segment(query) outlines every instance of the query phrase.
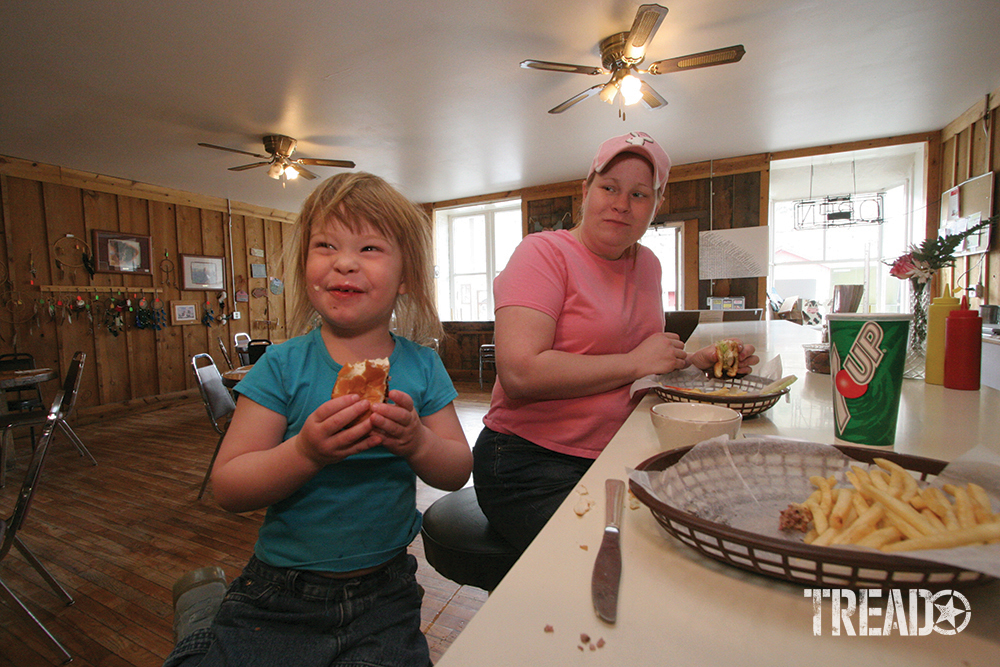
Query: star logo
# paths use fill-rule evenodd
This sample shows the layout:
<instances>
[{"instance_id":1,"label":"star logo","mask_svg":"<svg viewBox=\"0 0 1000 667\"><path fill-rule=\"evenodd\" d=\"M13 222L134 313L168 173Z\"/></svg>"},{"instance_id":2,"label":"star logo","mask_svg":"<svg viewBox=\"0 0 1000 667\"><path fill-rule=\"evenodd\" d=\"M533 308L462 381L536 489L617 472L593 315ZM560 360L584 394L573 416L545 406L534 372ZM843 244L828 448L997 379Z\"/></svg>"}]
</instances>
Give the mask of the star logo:
<instances>
[{"instance_id":1,"label":"star logo","mask_svg":"<svg viewBox=\"0 0 1000 667\"><path fill-rule=\"evenodd\" d=\"M934 595L931 600L937 610L937 615L934 625L934 630L940 634L949 635L954 635L965 629L971 619L971 607L967 598L958 591L950 590L942 590Z\"/></svg>"},{"instance_id":2,"label":"star logo","mask_svg":"<svg viewBox=\"0 0 1000 667\"><path fill-rule=\"evenodd\" d=\"M643 146L646 142L653 143L655 142L647 135L638 133L633 131L634 132L630 132L630 136L626 139L626 143L637 146Z\"/></svg>"}]
</instances>

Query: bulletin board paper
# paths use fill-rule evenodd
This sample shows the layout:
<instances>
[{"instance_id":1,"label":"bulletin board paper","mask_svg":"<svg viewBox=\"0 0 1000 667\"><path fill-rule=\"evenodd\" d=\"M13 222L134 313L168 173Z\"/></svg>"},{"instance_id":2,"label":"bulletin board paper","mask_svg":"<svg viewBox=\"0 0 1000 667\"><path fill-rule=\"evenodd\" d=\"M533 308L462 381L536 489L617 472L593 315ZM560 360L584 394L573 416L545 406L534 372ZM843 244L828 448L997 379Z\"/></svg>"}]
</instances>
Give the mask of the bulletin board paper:
<instances>
[{"instance_id":1,"label":"bulletin board paper","mask_svg":"<svg viewBox=\"0 0 1000 667\"><path fill-rule=\"evenodd\" d=\"M941 204L941 217L939 227L939 235L951 234L963 231L978 222L991 216L993 208L992 198L994 186L994 172L987 173L970 179L944 193ZM990 228L988 227L966 238L954 252L955 257L989 252L990 244Z\"/></svg>"},{"instance_id":2,"label":"bulletin board paper","mask_svg":"<svg viewBox=\"0 0 1000 667\"><path fill-rule=\"evenodd\" d=\"M769 235L767 226L701 232L699 236L699 280L756 277L766 276L768 271L769 253Z\"/></svg>"}]
</instances>

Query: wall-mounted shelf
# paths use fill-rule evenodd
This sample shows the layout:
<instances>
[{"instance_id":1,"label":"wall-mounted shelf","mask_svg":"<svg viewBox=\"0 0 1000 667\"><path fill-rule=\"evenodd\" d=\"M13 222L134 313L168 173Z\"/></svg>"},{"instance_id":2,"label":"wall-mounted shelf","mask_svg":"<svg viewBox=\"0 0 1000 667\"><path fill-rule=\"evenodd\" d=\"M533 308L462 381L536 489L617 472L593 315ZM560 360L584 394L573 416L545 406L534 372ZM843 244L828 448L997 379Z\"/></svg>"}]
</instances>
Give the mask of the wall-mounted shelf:
<instances>
[{"instance_id":1,"label":"wall-mounted shelf","mask_svg":"<svg viewBox=\"0 0 1000 667\"><path fill-rule=\"evenodd\" d=\"M44 293L69 292L90 293L133 293L158 294L164 292L163 288L123 286L84 286L62 285L41 285L40 290Z\"/></svg>"}]
</instances>

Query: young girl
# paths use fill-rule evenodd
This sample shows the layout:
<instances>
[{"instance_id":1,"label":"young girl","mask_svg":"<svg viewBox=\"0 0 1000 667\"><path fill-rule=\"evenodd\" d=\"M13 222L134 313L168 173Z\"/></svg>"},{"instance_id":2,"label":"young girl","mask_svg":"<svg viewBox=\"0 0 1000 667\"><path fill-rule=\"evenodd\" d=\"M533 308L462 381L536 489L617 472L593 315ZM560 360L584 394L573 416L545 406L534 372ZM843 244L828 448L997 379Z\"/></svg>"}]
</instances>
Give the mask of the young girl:
<instances>
[{"instance_id":1,"label":"young girl","mask_svg":"<svg viewBox=\"0 0 1000 667\"><path fill-rule=\"evenodd\" d=\"M432 296L431 228L428 217L380 178L356 172L330 177L305 201L289 255L290 332L304 334L270 347L238 386L238 404L212 473L214 494L221 507L237 513L268 507L252 559L228 590L209 628L218 588L218 570L196 571L175 585L175 627L179 641L165 665L429 665L428 646L419 626L422 589L415 581L416 560L405 551L420 529L421 517L415 506L416 477L437 488L459 490L469 478L473 458L452 403L457 394L435 350L416 344L442 335ZM330 399L338 370L346 364L385 356L390 359L389 403L371 405L356 395ZM344 427L371 408L372 415L355 426Z\"/></svg>"}]
</instances>

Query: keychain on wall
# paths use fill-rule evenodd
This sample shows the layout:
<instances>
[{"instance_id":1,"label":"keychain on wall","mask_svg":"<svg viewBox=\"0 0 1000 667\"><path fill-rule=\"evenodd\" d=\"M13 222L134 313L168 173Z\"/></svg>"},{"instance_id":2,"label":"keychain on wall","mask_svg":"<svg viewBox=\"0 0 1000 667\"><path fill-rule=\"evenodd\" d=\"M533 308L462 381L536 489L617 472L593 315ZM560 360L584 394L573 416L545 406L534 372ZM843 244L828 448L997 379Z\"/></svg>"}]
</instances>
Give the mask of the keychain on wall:
<instances>
[{"instance_id":1,"label":"keychain on wall","mask_svg":"<svg viewBox=\"0 0 1000 667\"><path fill-rule=\"evenodd\" d=\"M154 312L155 330L161 330L166 324L166 314L162 300L157 295L154 299L152 311Z\"/></svg>"}]
</instances>

